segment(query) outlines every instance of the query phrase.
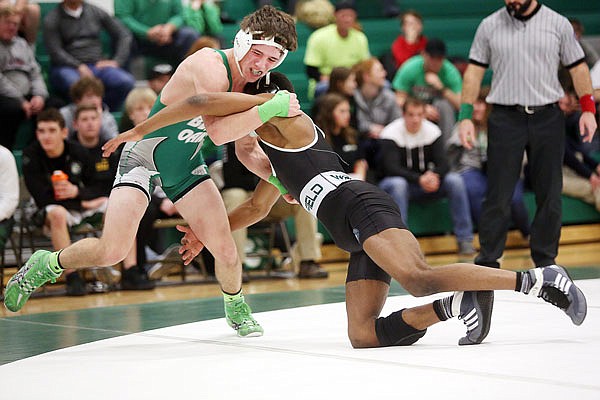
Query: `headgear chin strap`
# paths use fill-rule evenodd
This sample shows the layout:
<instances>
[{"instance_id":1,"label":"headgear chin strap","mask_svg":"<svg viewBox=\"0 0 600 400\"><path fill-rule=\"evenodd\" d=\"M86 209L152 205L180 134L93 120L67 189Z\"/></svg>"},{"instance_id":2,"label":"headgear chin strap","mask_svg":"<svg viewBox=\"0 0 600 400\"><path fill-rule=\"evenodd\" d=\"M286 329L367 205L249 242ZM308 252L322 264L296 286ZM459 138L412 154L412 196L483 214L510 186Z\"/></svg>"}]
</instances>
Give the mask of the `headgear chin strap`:
<instances>
[{"instance_id":1,"label":"headgear chin strap","mask_svg":"<svg viewBox=\"0 0 600 400\"><path fill-rule=\"evenodd\" d=\"M257 44L261 44L274 47L280 50L282 54L277 64L272 67L275 68L279 66L284 60L288 52L283 46L276 42L274 37L270 37L266 38L261 36L261 39L255 39L254 37L263 33L259 31L249 31L239 30L234 39L233 47L234 57L240 71L239 62L250 50L251 46Z\"/></svg>"}]
</instances>

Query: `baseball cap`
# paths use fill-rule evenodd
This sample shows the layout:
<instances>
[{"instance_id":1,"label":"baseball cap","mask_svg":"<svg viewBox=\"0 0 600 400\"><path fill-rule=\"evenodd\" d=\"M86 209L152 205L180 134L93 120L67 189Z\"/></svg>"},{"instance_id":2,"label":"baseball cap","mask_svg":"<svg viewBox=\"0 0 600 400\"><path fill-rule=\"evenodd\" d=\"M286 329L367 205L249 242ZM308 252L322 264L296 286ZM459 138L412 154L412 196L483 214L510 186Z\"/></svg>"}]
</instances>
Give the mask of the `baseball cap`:
<instances>
[{"instance_id":1,"label":"baseball cap","mask_svg":"<svg viewBox=\"0 0 600 400\"><path fill-rule=\"evenodd\" d=\"M428 39L424 51L429 55L433 57L446 57L446 46L444 42L440 39L434 38L430 38L432 39Z\"/></svg>"},{"instance_id":2,"label":"baseball cap","mask_svg":"<svg viewBox=\"0 0 600 400\"><path fill-rule=\"evenodd\" d=\"M341 1L336 2L335 6L335 10L336 12L344 9L351 9L355 11L356 12L357 10L355 6L354 1L345 0L341 0Z\"/></svg>"}]
</instances>

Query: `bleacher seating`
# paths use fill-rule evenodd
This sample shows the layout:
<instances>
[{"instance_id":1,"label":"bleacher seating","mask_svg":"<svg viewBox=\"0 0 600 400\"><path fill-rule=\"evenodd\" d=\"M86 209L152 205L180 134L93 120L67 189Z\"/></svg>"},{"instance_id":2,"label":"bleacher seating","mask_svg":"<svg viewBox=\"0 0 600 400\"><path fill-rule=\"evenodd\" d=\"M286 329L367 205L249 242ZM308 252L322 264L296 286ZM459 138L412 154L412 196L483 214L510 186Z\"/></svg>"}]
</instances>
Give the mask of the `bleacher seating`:
<instances>
[{"instance_id":1,"label":"bleacher seating","mask_svg":"<svg viewBox=\"0 0 600 400\"><path fill-rule=\"evenodd\" d=\"M424 34L430 37L440 37L446 41L449 55L467 57L474 33L481 19L502 6L502 2L475 0L402 0L397 2L401 10L414 9L424 16ZM379 56L389 49L391 44L400 31L399 19L393 18L383 18L381 0L356 0L361 24L369 39L371 52L374 56ZM411 205L409 211L411 215L410 227L418 236L451 232L451 223L445 199L420 205ZM313 29L301 23L297 23L298 47L297 51L290 54L279 70L288 75L295 86L304 109L310 109L310 102L307 95L308 87L303 60L306 42ZM600 35L600 1L543 0L543 3L566 16L579 19L584 25L587 35ZM229 45L238 29L240 20L255 9L255 0L226 0L220 3L224 12L232 22L225 23L223 32L224 44ZM563 197L563 224L570 224L600 221L600 214L591 206L575 199ZM49 57L44 49L41 31L37 39L36 55L46 75L49 67ZM59 2L46 1L40 3L42 17ZM536 205L532 194L526 194L526 202L532 216ZM28 138L18 137L17 143L27 143ZM20 161L20 148L14 152ZM104 37L105 43L109 44L108 37ZM281 2L275 1L276 6L281 6ZM21 129L24 135L28 130Z\"/></svg>"}]
</instances>

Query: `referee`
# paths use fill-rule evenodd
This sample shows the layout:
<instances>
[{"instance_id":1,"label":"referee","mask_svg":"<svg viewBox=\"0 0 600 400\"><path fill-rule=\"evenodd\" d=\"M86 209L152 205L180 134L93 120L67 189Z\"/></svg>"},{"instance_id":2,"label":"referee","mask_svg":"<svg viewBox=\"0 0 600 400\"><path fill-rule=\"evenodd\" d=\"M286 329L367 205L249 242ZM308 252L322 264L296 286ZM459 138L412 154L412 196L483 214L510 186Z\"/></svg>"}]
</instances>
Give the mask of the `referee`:
<instances>
[{"instance_id":1,"label":"referee","mask_svg":"<svg viewBox=\"0 0 600 400\"><path fill-rule=\"evenodd\" d=\"M537 207L531 230L530 245L532 259L537 267L555 264L561 227L561 196L565 125L563 115L556 102L564 95L558 79L559 63L565 66L572 77L582 110L579 126L584 142L590 142L596 129L595 108L589 71L584 59L584 53L577 41L572 26L566 18L535 0L505 0L506 6L485 18L478 28L470 52L470 63L465 73L461 100L459 133L463 146L470 150L475 140L474 126L471 120L472 106L478 95L485 70L490 67L493 71L491 91L486 100L493 105L488 124L487 172L488 186L481 217L480 234L481 251L474 261L480 265L499 268L510 220L510 201L521 170L523 155L526 150Z\"/></svg>"}]
</instances>

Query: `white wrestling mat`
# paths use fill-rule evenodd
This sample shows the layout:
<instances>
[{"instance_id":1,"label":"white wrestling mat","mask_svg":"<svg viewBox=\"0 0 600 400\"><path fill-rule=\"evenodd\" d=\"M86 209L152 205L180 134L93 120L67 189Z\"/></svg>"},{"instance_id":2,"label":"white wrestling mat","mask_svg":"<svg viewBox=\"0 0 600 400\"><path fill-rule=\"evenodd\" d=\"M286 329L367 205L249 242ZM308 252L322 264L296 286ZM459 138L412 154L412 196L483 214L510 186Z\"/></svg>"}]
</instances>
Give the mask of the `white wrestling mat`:
<instances>
[{"instance_id":1,"label":"white wrestling mat","mask_svg":"<svg viewBox=\"0 0 600 400\"><path fill-rule=\"evenodd\" d=\"M430 399L600 399L600 279L577 281L586 294L588 302L588 317L581 327L575 327L564 313L541 300L511 292L497 292L491 332L483 345L459 347L456 340L464 333L463 323L455 319L430 328L426 336L413 346L353 350L346 336L345 308L343 303L307 307L255 314L266 330L265 337L238 339L222 319L186 324L119 337L59 350L0 366L0 399L127 399L218 399ZM390 297L383 314L408 306L422 304L428 299L416 299L409 296Z\"/></svg>"}]
</instances>

